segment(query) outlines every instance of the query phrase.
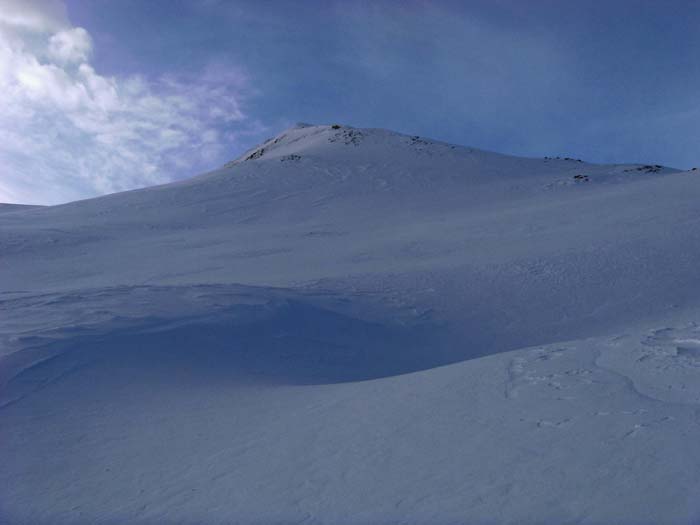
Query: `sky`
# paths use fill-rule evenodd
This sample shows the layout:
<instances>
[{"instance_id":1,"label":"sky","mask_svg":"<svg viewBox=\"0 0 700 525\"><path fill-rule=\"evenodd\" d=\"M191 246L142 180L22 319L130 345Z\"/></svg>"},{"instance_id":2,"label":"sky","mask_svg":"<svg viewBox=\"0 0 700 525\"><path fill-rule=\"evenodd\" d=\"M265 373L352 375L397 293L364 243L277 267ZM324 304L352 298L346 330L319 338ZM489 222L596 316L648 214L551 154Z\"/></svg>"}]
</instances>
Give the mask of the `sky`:
<instances>
[{"instance_id":1,"label":"sky","mask_svg":"<svg viewBox=\"0 0 700 525\"><path fill-rule=\"evenodd\" d=\"M655 163L686 169L700 163L700 1L593 0L370 1L98 0L0 0L0 202L54 204L176 180L217 168L259 142L299 122L386 128L469 146L522 156L570 156L600 163Z\"/></svg>"}]
</instances>

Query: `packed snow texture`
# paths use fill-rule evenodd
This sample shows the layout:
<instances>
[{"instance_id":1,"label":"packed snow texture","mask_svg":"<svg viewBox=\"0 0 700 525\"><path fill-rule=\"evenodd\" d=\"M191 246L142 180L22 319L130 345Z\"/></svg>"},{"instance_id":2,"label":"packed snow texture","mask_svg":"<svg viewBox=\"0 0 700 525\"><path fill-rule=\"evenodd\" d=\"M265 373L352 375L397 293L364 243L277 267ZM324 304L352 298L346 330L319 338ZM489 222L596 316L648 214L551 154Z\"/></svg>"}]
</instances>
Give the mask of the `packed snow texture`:
<instances>
[{"instance_id":1,"label":"packed snow texture","mask_svg":"<svg viewBox=\"0 0 700 525\"><path fill-rule=\"evenodd\" d=\"M463 523L700 524L700 207L700 175L659 166L590 164L571 158L518 158L375 129L300 125L265 142L219 170L177 183L51 207L0 206L0 522L13 524L152 523Z\"/></svg>"}]
</instances>

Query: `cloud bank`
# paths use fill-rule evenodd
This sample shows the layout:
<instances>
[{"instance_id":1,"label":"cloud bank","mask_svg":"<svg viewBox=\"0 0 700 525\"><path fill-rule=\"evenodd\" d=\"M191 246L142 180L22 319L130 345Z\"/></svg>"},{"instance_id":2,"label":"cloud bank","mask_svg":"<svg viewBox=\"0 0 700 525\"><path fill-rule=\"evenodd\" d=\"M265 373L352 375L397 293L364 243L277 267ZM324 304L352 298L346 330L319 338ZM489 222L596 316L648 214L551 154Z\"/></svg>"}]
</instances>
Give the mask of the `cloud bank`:
<instances>
[{"instance_id":1,"label":"cloud bank","mask_svg":"<svg viewBox=\"0 0 700 525\"><path fill-rule=\"evenodd\" d=\"M52 204L169 181L213 167L229 157L239 136L260 131L260 124L246 115L242 106L253 93L247 74L239 68L213 66L196 77L162 77L155 80L140 76L120 77L100 75L91 64L93 43L88 30L70 25L64 4L54 1L0 0L0 202Z\"/></svg>"}]
</instances>

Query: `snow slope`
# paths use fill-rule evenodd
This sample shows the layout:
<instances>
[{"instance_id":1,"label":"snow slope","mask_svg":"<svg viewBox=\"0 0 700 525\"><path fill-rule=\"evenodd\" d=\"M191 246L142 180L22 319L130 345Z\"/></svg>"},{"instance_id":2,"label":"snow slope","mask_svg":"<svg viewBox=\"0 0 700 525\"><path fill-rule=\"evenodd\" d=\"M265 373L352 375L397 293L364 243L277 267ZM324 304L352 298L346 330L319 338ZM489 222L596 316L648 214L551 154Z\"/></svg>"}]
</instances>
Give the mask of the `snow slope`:
<instances>
[{"instance_id":1,"label":"snow slope","mask_svg":"<svg viewBox=\"0 0 700 525\"><path fill-rule=\"evenodd\" d=\"M657 166L590 164L572 159L523 159L379 130L300 125L267 141L221 169L182 182L57 206L0 213L0 515L9 523L700 523L700 273L696 269L700 256L700 175Z\"/></svg>"},{"instance_id":2,"label":"snow slope","mask_svg":"<svg viewBox=\"0 0 700 525\"><path fill-rule=\"evenodd\" d=\"M6 213L18 211L25 211L32 208L36 208L40 206L32 205L11 204L5 203L0 203L0 213Z\"/></svg>"}]
</instances>

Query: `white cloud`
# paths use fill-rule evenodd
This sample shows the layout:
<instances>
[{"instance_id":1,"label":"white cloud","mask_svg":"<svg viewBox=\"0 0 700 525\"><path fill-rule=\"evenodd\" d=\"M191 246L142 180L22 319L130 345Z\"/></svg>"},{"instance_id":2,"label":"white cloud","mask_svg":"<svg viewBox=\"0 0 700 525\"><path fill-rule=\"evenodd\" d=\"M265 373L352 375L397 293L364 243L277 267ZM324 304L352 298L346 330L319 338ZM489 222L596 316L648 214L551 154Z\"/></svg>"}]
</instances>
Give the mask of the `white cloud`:
<instances>
[{"instance_id":1,"label":"white cloud","mask_svg":"<svg viewBox=\"0 0 700 525\"><path fill-rule=\"evenodd\" d=\"M67 16L65 6L60 0L2 0L0 3L0 22L12 26L35 31L57 31L69 25Z\"/></svg>"},{"instance_id":2,"label":"white cloud","mask_svg":"<svg viewBox=\"0 0 700 525\"><path fill-rule=\"evenodd\" d=\"M259 125L246 117L240 104L251 91L246 74L235 68L212 68L196 78L185 79L172 77L149 80L143 77L114 77L100 75L89 62L93 43L86 29L70 26L61 3L0 0L0 196L0 202L55 203L169 181L217 165L211 164L227 159L226 152L235 146L237 134L245 133Z\"/></svg>"},{"instance_id":3,"label":"white cloud","mask_svg":"<svg viewBox=\"0 0 700 525\"><path fill-rule=\"evenodd\" d=\"M92 49L92 42L88 33L85 29L78 27L64 30L52 35L49 41L49 53L56 60L64 63L83 62L87 61Z\"/></svg>"}]
</instances>

